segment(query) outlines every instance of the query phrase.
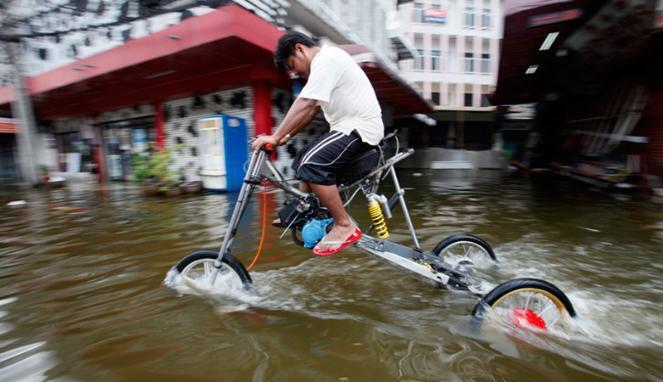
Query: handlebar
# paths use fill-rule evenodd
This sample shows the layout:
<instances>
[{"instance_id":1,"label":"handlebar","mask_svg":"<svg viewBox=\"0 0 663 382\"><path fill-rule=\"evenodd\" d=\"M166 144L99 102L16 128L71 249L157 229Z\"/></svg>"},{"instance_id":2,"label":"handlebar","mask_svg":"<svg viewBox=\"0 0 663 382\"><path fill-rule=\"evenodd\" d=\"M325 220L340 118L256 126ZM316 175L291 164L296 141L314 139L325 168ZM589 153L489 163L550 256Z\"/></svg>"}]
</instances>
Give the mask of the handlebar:
<instances>
[{"instance_id":1,"label":"handlebar","mask_svg":"<svg viewBox=\"0 0 663 382\"><path fill-rule=\"evenodd\" d=\"M260 150L261 150L269 154L270 154L274 151L275 147L271 144L266 144L262 146Z\"/></svg>"},{"instance_id":2,"label":"handlebar","mask_svg":"<svg viewBox=\"0 0 663 382\"><path fill-rule=\"evenodd\" d=\"M266 154L270 154L275 151L275 149L274 145L270 144L264 144L259 150L268 153ZM252 145L255 140L255 138L253 138L248 141L249 146L250 145Z\"/></svg>"}]
</instances>

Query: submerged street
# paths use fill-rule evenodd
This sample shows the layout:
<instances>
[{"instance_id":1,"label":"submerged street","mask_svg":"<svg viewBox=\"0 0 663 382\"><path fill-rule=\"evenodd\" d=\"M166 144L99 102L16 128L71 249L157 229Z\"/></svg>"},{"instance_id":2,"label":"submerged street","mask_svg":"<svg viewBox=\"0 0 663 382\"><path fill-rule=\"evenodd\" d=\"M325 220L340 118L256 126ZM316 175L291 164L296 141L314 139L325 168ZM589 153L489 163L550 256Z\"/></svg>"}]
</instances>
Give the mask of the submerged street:
<instances>
[{"instance_id":1,"label":"submerged street","mask_svg":"<svg viewBox=\"0 0 663 382\"><path fill-rule=\"evenodd\" d=\"M493 285L519 276L550 280L568 294L579 315L573 333L564 336L472 328L469 315L477 299L470 295L437 288L352 248L330 258L318 258L281 235L281 231L267 224L263 251L251 273L255 285L251 291L232 297L181 295L161 284L168 270L182 257L198 248L218 249L237 194L209 194L168 198L147 198L135 187L114 182L107 186L73 184L60 190L0 190L0 373L6 381L38 379L65 381L209 381L216 380L315 381L420 380L532 381L655 380L663 373L659 355L663 340L663 266L660 262L663 245L663 209L646 198L600 192L545 173L532 177L496 172L412 171L398 172L422 247L428 251L450 234L461 232L477 234L492 245L501 264ZM268 223L283 200L283 194L254 194L232 251L247 266L254 256L261 236L264 207ZM392 239L406 245L411 241L399 207L388 222ZM349 210L364 228L369 222L364 198L359 194ZM8 208L7 202L25 199L26 205ZM388 182L381 192L391 195Z\"/></svg>"}]
</instances>

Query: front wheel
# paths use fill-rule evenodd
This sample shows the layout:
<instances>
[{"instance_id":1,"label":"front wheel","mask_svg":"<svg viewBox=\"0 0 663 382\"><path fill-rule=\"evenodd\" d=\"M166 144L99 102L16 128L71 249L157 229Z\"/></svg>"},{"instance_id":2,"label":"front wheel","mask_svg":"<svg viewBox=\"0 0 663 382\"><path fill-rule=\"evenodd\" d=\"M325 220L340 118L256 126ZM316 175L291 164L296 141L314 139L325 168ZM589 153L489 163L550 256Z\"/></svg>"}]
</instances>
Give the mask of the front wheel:
<instances>
[{"instance_id":1,"label":"front wheel","mask_svg":"<svg viewBox=\"0 0 663 382\"><path fill-rule=\"evenodd\" d=\"M223 256L221 267L217 270L214 265L218 255L218 251L205 249L195 251L182 259L173 267L166 280L166 284L173 284L178 276L183 280L186 285L198 288L210 287L212 283L229 288L244 287L249 287L252 282L251 278L248 272L239 260L230 254Z\"/></svg>"},{"instance_id":2,"label":"front wheel","mask_svg":"<svg viewBox=\"0 0 663 382\"><path fill-rule=\"evenodd\" d=\"M458 270L463 270L467 268L485 268L494 264L497 260L493 250L487 242L477 236L469 234L454 234L444 239L433 249L432 253L438 256Z\"/></svg>"},{"instance_id":3,"label":"front wheel","mask_svg":"<svg viewBox=\"0 0 663 382\"><path fill-rule=\"evenodd\" d=\"M482 319L488 315L493 314L518 327L525 328L534 328L542 330L563 326L567 317L575 317L576 313L572 304L566 295L553 284L543 280L528 278L521 278L508 281L499 285L482 298L474 308L472 316Z\"/></svg>"}]
</instances>

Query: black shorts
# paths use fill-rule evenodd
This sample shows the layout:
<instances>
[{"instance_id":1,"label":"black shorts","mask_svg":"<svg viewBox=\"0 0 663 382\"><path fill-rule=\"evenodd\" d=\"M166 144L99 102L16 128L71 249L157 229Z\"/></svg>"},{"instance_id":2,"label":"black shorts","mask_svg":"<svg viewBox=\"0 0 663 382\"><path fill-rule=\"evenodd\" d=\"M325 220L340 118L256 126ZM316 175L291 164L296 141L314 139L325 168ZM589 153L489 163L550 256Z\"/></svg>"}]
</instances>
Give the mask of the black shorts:
<instances>
[{"instance_id":1,"label":"black shorts","mask_svg":"<svg viewBox=\"0 0 663 382\"><path fill-rule=\"evenodd\" d=\"M343 173L345 169L352 165L352 161L357 157L373 147L363 141L357 132L354 129L350 135L346 135L340 132L334 131L329 131L308 144L301 150L297 154L292 166L296 178L309 183L325 185L335 185L337 182L337 176Z\"/></svg>"}]
</instances>

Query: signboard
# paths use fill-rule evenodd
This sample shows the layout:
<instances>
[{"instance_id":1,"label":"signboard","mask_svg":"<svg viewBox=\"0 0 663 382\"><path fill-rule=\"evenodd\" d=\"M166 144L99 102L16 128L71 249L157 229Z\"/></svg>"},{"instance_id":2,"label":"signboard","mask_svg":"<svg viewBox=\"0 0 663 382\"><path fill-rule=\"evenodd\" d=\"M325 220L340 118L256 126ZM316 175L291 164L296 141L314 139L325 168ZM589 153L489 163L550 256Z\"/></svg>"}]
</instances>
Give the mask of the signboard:
<instances>
[{"instance_id":1,"label":"signboard","mask_svg":"<svg viewBox=\"0 0 663 382\"><path fill-rule=\"evenodd\" d=\"M556 12L538 15L529 17L528 24L529 28L537 27L562 22L568 21L580 18L583 14L582 9L577 8Z\"/></svg>"},{"instance_id":2,"label":"signboard","mask_svg":"<svg viewBox=\"0 0 663 382\"><path fill-rule=\"evenodd\" d=\"M447 14L446 10L438 8L431 8L424 10L423 19L425 23L442 24L446 24L447 20Z\"/></svg>"},{"instance_id":3,"label":"signboard","mask_svg":"<svg viewBox=\"0 0 663 382\"><path fill-rule=\"evenodd\" d=\"M143 153L147 151L148 147L147 131L144 129L132 129L132 144L134 153Z\"/></svg>"},{"instance_id":4,"label":"signboard","mask_svg":"<svg viewBox=\"0 0 663 382\"><path fill-rule=\"evenodd\" d=\"M16 121L14 119L4 118L0 118L0 133L16 134L18 132L17 125Z\"/></svg>"}]
</instances>

